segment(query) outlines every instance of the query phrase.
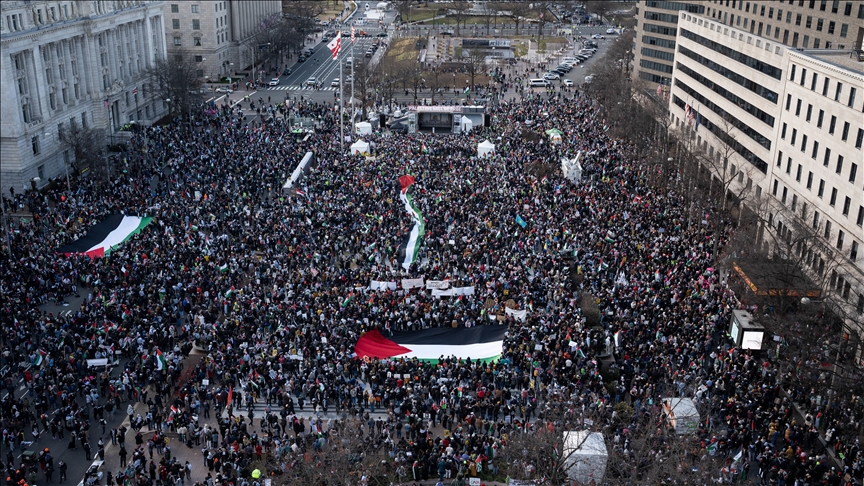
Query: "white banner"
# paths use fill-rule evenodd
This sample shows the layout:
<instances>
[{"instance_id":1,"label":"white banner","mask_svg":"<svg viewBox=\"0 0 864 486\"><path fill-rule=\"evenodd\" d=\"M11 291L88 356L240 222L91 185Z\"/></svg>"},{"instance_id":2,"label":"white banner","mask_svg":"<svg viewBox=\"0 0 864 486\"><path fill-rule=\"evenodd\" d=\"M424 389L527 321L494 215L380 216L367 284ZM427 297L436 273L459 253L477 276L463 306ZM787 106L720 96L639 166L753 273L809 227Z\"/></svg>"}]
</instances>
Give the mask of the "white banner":
<instances>
[{"instance_id":1,"label":"white banner","mask_svg":"<svg viewBox=\"0 0 864 486\"><path fill-rule=\"evenodd\" d=\"M379 290L395 290L397 287L397 282L384 282L371 280L370 284L369 289L374 291Z\"/></svg>"},{"instance_id":2,"label":"white banner","mask_svg":"<svg viewBox=\"0 0 864 486\"><path fill-rule=\"evenodd\" d=\"M440 280L430 280L426 282L426 289L432 290L433 289L447 289L451 285L449 280L438 281Z\"/></svg>"},{"instance_id":3,"label":"white banner","mask_svg":"<svg viewBox=\"0 0 864 486\"><path fill-rule=\"evenodd\" d=\"M423 277L413 279L402 279L401 283L402 289L409 290L413 288L422 288L424 285L424 281Z\"/></svg>"},{"instance_id":4,"label":"white banner","mask_svg":"<svg viewBox=\"0 0 864 486\"><path fill-rule=\"evenodd\" d=\"M454 292L455 289L448 289L444 290L440 289L432 289L432 296L435 297L452 296L456 295Z\"/></svg>"},{"instance_id":5,"label":"white banner","mask_svg":"<svg viewBox=\"0 0 864 486\"><path fill-rule=\"evenodd\" d=\"M518 320L523 321L527 320L527 310L523 309L521 310L517 310L509 308L505 308L505 314L513 317Z\"/></svg>"},{"instance_id":6,"label":"white banner","mask_svg":"<svg viewBox=\"0 0 864 486\"><path fill-rule=\"evenodd\" d=\"M454 295L474 295L476 289L472 286L469 287L454 287L452 290L454 291Z\"/></svg>"}]
</instances>

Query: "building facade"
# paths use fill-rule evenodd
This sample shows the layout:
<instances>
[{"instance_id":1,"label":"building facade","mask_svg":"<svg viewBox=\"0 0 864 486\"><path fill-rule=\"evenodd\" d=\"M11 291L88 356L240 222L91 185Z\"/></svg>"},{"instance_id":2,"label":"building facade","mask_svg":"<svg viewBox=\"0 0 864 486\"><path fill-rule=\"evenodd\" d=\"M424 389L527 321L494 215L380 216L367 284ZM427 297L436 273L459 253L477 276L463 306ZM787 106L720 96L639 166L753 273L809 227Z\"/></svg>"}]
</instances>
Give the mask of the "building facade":
<instances>
[{"instance_id":1,"label":"building facade","mask_svg":"<svg viewBox=\"0 0 864 486\"><path fill-rule=\"evenodd\" d=\"M198 66L198 76L204 80L214 80L248 69L263 53L260 39L262 31L271 27L277 22L281 22L282 10L282 0L245 1L241 0L200 1L168 1L163 4L166 41L169 56L192 57Z\"/></svg>"},{"instance_id":2,"label":"building facade","mask_svg":"<svg viewBox=\"0 0 864 486\"><path fill-rule=\"evenodd\" d=\"M788 0L772 2L732 0L715 0L692 2L645 0L637 3L637 24L634 54L634 77L655 84L669 83L675 52L676 32L680 11L707 17L722 24L740 29L752 35L756 35L780 44L807 49L861 49L864 32L864 3L859 1L835 0Z\"/></svg>"},{"instance_id":3,"label":"building facade","mask_svg":"<svg viewBox=\"0 0 864 486\"><path fill-rule=\"evenodd\" d=\"M18 191L34 182L38 187L66 172L75 155L60 142L65 130L80 128L105 129L107 141L123 125L132 121L151 122L166 114L166 107L142 81L144 71L165 55L162 6L160 1L133 0L125 1L28 1L12 0L0 3L0 72L2 89L2 120L0 124L0 168L3 192L14 186Z\"/></svg>"},{"instance_id":4,"label":"building facade","mask_svg":"<svg viewBox=\"0 0 864 486\"><path fill-rule=\"evenodd\" d=\"M731 193L741 195L742 202L764 222L763 245L774 254L779 252L778 238L791 243L793 256L813 280L822 284L823 295L841 309L851 328L857 327L860 336L864 336L864 195L864 151L864 63L844 49L796 49L707 17L679 11L676 53L669 103L673 125L704 152L717 158L721 149L731 154L727 175L732 175Z\"/></svg>"}]
</instances>

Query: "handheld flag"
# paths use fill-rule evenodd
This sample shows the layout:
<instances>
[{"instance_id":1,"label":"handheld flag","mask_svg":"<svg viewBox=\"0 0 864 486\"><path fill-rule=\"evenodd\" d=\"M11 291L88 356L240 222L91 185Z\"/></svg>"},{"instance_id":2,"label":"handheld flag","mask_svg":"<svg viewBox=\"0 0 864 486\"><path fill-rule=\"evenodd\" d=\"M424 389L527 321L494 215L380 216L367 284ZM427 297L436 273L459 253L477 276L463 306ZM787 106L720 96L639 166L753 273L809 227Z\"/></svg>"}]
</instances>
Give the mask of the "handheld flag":
<instances>
[{"instance_id":1,"label":"handheld flag","mask_svg":"<svg viewBox=\"0 0 864 486\"><path fill-rule=\"evenodd\" d=\"M523 229L524 228L527 226L527 222L525 222L523 218L522 219L520 215L517 215L515 219L516 223L520 225Z\"/></svg>"},{"instance_id":2,"label":"handheld flag","mask_svg":"<svg viewBox=\"0 0 864 486\"><path fill-rule=\"evenodd\" d=\"M328 49L331 51L333 60L337 59L341 46L341 31L336 37L327 44Z\"/></svg>"},{"instance_id":3,"label":"handheld flag","mask_svg":"<svg viewBox=\"0 0 864 486\"><path fill-rule=\"evenodd\" d=\"M415 178L410 175L404 175L399 178L400 188L400 199L403 204L406 211L413 221L411 231L403 238L398 247L398 260L403 268L407 271L416 260L425 234L425 220L423 215L419 210L414 202L413 197L409 188L415 183Z\"/></svg>"}]
</instances>

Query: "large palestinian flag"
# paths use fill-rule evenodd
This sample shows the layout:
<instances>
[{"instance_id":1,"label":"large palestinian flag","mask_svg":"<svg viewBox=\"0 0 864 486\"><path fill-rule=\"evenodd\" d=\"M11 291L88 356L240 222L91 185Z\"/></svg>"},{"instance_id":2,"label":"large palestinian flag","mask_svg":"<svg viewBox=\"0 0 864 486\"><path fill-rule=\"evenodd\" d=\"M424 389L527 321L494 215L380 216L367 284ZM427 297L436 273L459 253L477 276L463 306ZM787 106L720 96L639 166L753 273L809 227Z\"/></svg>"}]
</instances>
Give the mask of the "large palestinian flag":
<instances>
[{"instance_id":1,"label":"large palestinian flag","mask_svg":"<svg viewBox=\"0 0 864 486\"><path fill-rule=\"evenodd\" d=\"M441 357L448 358L453 356L463 359L470 358L474 361L488 362L497 360L502 353L504 337L508 326L485 325L468 328L434 328L417 331L381 332L376 329L366 333L359 339L355 347L355 352L358 358L403 358L407 359L416 358L423 361L437 363Z\"/></svg>"},{"instance_id":2,"label":"large palestinian flag","mask_svg":"<svg viewBox=\"0 0 864 486\"><path fill-rule=\"evenodd\" d=\"M84 254L92 258L104 256L139 232L153 220L149 217L128 216L118 214L109 216L105 219L90 228L86 235L71 243L57 249L57 253L61 253L67 256L74 254Z\"/></svg>"},{"instance_id":3,"label":"large palestinian flag","mask_svg":"<svg viewBox=\"0 0 864 486\"><path fill-rule=\"evenodd\" d=\"M400 195L400 199L409 215L414 221L410 232L404 236L398 248L397 257L400 265L408 272L411 264L415 262L425 233L425 221L422 214L416 206L413 200L413 196L410 191L410 187L415 182L415 178L410 175L405 175L398 178L401 188Z\"/></svg>"}]
</instances>

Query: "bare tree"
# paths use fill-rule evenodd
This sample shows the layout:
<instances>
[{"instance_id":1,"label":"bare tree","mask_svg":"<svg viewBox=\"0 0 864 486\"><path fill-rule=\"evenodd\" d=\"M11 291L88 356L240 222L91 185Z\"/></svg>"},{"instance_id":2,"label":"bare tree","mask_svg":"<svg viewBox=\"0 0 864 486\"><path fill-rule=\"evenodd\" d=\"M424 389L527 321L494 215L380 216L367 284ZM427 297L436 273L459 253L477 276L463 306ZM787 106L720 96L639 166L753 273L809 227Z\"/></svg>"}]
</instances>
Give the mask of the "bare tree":
<instances>
[{"instance_id":1,"label":"bare tree","mask_svg":"<svg viewBox=\"0 0 864 486\"><path fill-rule=\"evenodd\" d=\"M494 2L492 8L502 12L509 12L509 16L513 21L515 25L515 34L519 35L520 24L522 24L531 13L531 3L515 1L517 2Z\"/></svg>"},{"instance_id":2,"label":"bare tree","mask_svg":"<svg viewBox=\"0 0 864 486\"><path fill-rule=\"evenodd\" d=\"M467 12L471 9L472 3L464 0L457 0L447 4L447 9L450 16L453 17L456 22L455 36L460 36L460 27L469 16Z\"/></svg>"},{"instance_id":3,"label":"bare tree","mask_svg":"<svg viewBox=\"0 0 864 486\"><path fill-rule=\"evenodd\" d=\"M538 36L542 36L544 24L552 18L552 15L549 9L551 2L541 0L532 2L533 9L532 16L538 20Z\"/></svg>"},{"instance_id":4,"label":"bare tree","mask_svg":"<svg viewBox=\"0 0 864 486\"><path fill-rule=\"evenodd\" d=\"M197 74L197 66L191 56L174 55L166 60L157 60L154 65L145 72L145 76L159 97L167 102L170 115L188 116L196 103L201 98L196 94L202 83Z\"/></svg>"},{"instance_id":5,"label":"bare tree","mask_svg":"<svg viewBox=\"0 0 864 486\"><path fill-rule=\"evenodd\" d=\"M59 137L62 145L71 150L74 155L73 169L76 172L88 166L92 168L99 167L102 154L102 149L105 143L104 135L104 131L88 127L86 128L74 125L59 132Z\"/></svg>"},{"instance_id":6,"label":"bare tree","mask_svg":"<svg viewBox=\"0 0 864 486\"><path fill-rule=\"evenodd\" d=\"M586 12L597 15L601 21L606 17L613 5L611 2L600 0L589 0L584 3Z\"/></svg>"},{"instance_id":7,"label":"bare tree","mask_svg":"<svg viewBox=\"0 0 864 486\"><path fill-rule=\"evenodd\" d=\"M468 52L468 56L462 59L467 73L470 78L470 85L472 90L476 84L475 80L478 74L481 74L485 72L486 62L486 57L484 51L477 49L470 49Z\"/></svg>"},{"instance_id":8,"label":"bare tree","mask_svg":"<svg viewBox=\"0 0 864 486\"><path fill-rule=\"evenodd\" d=\"M396 12L396 19L401 21L406 22L410 20L410 12L413 7L414 1L412 0L395 0L390 2Z\"/></svg>"}]
</instances>

